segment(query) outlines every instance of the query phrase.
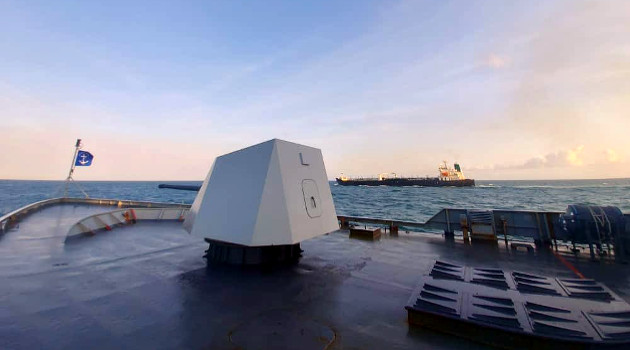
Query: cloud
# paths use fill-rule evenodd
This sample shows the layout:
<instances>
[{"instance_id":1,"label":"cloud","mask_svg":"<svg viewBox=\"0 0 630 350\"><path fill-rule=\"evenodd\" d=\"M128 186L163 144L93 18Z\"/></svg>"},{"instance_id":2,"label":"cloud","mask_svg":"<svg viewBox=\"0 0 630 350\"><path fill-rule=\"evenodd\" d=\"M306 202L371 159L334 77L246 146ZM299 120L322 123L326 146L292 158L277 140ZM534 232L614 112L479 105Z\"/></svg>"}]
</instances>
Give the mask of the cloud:
<instances>
[{"instance_id":1,"label":"cloud","mask_svg":"<svg viewBox=\"0 0 630 350\"><path fill-rule=\"evenodd\" d=\"M576 167L583 166L584 162L582 155L585 147L582 144L572 149L562 150L546 154L547 155L533 157L520 164L496 164L488 166L476 167L471 168L470 170L507 170L516 169L520 170L549 168Z\"/></svg>"},{"instance_id":2,"label":"cloud","mask_svg":"<svg viewBox=\"0 0 630 350\"><path fill-rule=\"evenodd\" d=\"M585 146L581 145L576 148L571 150L567 150L566 160L569 165L580 166L584 164L584 163L581 157L581 154Z\"/></svg>"},{"instance_id":3,"label":"cloud","mask_svg":"<svg viewBox=\"0 0 630 350\"><path fill-rule=\"evenodd\" d=\"M135 49L120 57L115 46L97 56L106 58L69 77L87 77L63 82L51 77L65 74L30 74L48 78L34 81L21 73L0 82L0 118L23 133L0 141L0 146L13 151L1 156L0 177L39 177L43 171L13 160L40 157L32 144L44 140L84 138L100 160L88 173L96 179L125 179L130 173L139 178L204 178L207 164L191 170L186 165L212 161L212 157L274 136L323 148L329 173L369 174L384 171L422 175L434 173L435 163L443 158L460 160L466 165L491 164L481 169L515 169L495 176L587 176L603 176L611 171L602 165L589 172L594 163L615 165L623 176L630 176L630 163L625 163L624 150L630 146L626 133L630 126L630 66L627 36L630 4L579 1L534 8L522 5L401 2L398 6L378 6L373 16L362 18L362 25L342 35L334 22L325 21L324 25L259 50L253 47L227 55L200 35L156 61ZM145 156L160 160L150 164L130 162L123 167L103 162L112 154L125 154L139 146L126 147L142 136ZM65 147L59 148L59 166L48 171L50 178L62 174L67 164ZM186 149L186 157L160 155L166 149ZM76 43L82 52L95 52L90 40ZM6 71L28 72L30 65L8 65ZM97 140L98 135L116 135L115 140ZM170 41L160 38L156 43L168 48ZM444 149L456 137L458 148ZM192 51L181 51L189 44L200 45ZM96 148L110 143L121 145L102 150ZM620 151L619 155L605 153L606 147ZM442 31L442 23L458 23ZM569 147L584 143L585 151ZM475 15L459 18L470 9ZM240 42L226 34L227 42ZM108 167L127 171L122 175ZM485 35L469 35L472 30Z\"/></svg>"},{"instance_id":4,"label":"cloud","mask_svg":"<svg viewBox=\"0 0 630 350\"><path fill-rule=\"evenodd\" d=\"M615 150L611 149L607 149L605 152L607 159L610 163L616 163L620 161L620 158L618 154Z\"/></svg>"},{"instance_id":5,"label":"cloud","mask_svg":"<svg viewBox=\"0 0 630 350\"><path fill-rule=\"evenodd\" d=\"M543 156L534 157L529 159L522 164L505 166L502 168L507 169L534 169L560 167L577 166L582 166L584 163L581 156L584 149L583 144L573 149L557 151Z\"/></svg>"},{"instance_id":6,"label":"cloud","mask_svg":"<svg viewBox=\"0 0 630 350\"><path fill-rule=\"evenodd\" d=\"M507 57L492 53L487 57L486 61L486 65L492 68L499 69L506 67L509 63L509 59Z\"/></svg>"},{"instance_id":7,"label":"cloud","mask_svg":"<svg viewBox=\"0 0 630 350\"><path fill-rule=\"evenodd\" d=\"M496 44L502 50L506 50L518 63L518 70L514 74L515 87L510 90L509 103L503 115L508 116L502 121L507 128L514 128L539 140L560 147L583 135L589 135L589 140L621 136L618 131L608 127L600 127L601 124L620 125L614 129L623 129L630 124L627 117L630 67L627 59L629 20L630 3L609 1L574 1L556 7L552 12L540 17L533 22L525 22L527 27L523 27L505 38L506 42L513 42L512 36L524 35L530 39L511 46Z\"/></svg>"}]
</instances>

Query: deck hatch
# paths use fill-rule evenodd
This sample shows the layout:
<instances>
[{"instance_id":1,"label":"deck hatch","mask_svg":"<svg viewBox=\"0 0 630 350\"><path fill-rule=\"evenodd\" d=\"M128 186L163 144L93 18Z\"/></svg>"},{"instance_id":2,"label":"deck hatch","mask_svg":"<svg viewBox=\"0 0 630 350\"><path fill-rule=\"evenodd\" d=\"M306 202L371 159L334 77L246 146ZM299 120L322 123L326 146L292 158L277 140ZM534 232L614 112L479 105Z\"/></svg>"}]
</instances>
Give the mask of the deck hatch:
<instances>
[{"instance_id":1,"label":"deck hatch","mask_svg":"<svg viewBox=\"0 0 630 350\"><path fill-rule=\"evenodd\" d=\"M302 187L304 199L305 204L307 213L310 218L316 218L322 216L322 208L321 201L318 188L316 182L310 179L306 179L302 181Z\"/></svg>"}]
</instances>

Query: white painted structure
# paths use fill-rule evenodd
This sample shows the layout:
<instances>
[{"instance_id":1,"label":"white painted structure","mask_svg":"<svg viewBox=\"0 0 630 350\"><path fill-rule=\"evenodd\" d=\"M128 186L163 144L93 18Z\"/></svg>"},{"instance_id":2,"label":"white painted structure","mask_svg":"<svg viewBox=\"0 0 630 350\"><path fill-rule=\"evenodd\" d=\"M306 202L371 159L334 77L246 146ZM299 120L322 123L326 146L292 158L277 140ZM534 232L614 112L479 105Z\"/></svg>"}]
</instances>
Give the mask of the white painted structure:
<instances>
[{"instance_id":1,"label":"white painted structure","mask_svg":"<svg viewBox=\"0 0 630 350\"><path fill-rule=\"evenodd\" d=\"M221 156L216 158L184 222L184 226L188 232L214 240L248 246L290 245L339 229L339 227L321 151L315 148L276 139L268 141Z\"/></svg>"},{"instance_id":2,"label":"white painted structure","mask_svg":"<svg viewBox=\"0 0 630 350\"><path fill-rule=\"evenodd\" d=\"M94 234L98 231L103 230L109 231L123 225L133 224L137 221L181 221L185 216L189 209L185 207L179 208L172 207L168 208L129 208L121 209L95 214L82 219L73 225L67 233L66 240L78 235L89 233Z\"/></svg>"}]
</instances>

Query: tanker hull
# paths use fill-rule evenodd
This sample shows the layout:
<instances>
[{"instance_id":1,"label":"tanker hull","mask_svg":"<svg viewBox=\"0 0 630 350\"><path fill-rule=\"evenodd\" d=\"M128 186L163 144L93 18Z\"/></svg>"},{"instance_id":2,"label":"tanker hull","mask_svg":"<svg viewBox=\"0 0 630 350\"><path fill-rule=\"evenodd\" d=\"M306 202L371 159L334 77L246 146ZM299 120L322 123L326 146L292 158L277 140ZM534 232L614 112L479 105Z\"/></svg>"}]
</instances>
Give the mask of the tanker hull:
<instances>
[{"instance_id":1,"label":"tanker hull","mask_svg":"<svg viewBox=\"0 0 630 350\"><path fill-rule=\"evenodd\" d=\"M473 179L454 180L442 180L438 178L395 178L378 180L380 179L353 179L343 180L336 177L336 181L339 185L346 186L399 186L397 187L406 186L440 187L468 187L475 186L475 183Z\"/></svg>"}]
</instances>

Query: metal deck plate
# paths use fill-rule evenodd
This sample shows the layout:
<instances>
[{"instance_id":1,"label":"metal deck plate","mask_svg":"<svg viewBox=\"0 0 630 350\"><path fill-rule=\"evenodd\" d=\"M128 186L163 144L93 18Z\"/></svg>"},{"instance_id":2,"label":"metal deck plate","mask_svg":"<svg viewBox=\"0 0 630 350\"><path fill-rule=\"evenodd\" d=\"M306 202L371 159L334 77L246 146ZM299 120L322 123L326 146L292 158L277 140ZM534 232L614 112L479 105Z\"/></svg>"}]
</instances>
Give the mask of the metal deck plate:
<instances>
[{"instance_id":1,"label":"metal deck plate","mask_svg":"<svg viewBox=\"0 0 630 350\"><path fill-rule=\"evenodd\" d=\"M570 279L554 278L528 273L491 268L473 268L442 261L436 261L414 291L406 307L410 323L425 326L500 346L523 346L523 341L530 345L537 344L538 339L548 345L587 346L630 346L630 305L601 283L588 279ZM471 325L480 326L478 334L469 334L466 327ZM483 329L491 331L484 335ZM513 343L515 339L522 343Z\"/></svg>"}]
</instances>

